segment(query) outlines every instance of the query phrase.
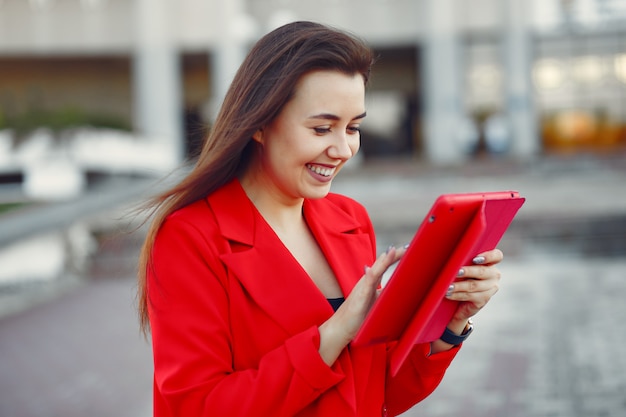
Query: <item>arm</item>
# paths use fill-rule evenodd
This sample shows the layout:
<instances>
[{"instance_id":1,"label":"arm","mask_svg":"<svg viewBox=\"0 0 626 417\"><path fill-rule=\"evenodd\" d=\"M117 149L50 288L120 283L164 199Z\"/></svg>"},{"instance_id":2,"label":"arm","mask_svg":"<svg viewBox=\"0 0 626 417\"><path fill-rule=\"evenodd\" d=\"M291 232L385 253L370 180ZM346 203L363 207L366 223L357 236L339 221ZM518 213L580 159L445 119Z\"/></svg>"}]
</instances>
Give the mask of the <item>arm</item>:
<instances>
[{"instance_id":1,"label":"arm","mask_svg":"<svg viewBox=\"0 0 626 417\"><path fill-rule=\"evenodd\" d=\"M267 353L255 369L233 370L232 338L230 334L228 284L227 272L219 260L219 252L214 239L208 239L190 224L179 220L168 220L158 234L153 253L153 267L149 272L150 318L154 351L155 393L167 407L171 415L191 415L198 416L221 415L238 416L261 415L286 416L295 414L319 397L322 393L342 380L344 376L333 371L320 357L320 333L315 326L286 340L284 344Z\"/></svg>"},{"instance_id":2,"label":"arm","mask_svg":"<svg viewBox=\"0 0 626 417\"><path fill-rule=\"evenodd\" d=\"M327 364L331 365L337 359L341 352L356 335L379 293L378 289L385 271L393 264L399 260L406 250L390 247L387 251L379 256L371 267L365 265L363 277L357 283L346 300L333 316L320 326L319 330L321 338L320 355Z\"/></svg>"}]
</instances>

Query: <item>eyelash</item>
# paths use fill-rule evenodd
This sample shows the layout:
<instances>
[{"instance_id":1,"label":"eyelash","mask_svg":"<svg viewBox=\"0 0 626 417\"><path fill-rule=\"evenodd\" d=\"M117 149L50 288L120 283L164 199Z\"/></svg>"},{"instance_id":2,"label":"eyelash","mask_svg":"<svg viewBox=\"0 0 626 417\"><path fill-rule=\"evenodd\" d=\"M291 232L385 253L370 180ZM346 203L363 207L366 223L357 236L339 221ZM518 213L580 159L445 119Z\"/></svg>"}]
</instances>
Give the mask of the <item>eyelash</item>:
<instances>
[{"instance_id":1,"label":"eyelash","mask_svg":"<svg viewBox=\"0 0 626 417\"><path fill-rule=\"evenodd\" d=\"M312 129L317 133L315 134L325 134L330 132L332 130L329 128L325 128L317 127ZM358 127L350 127L350 126L346 129L352 134L356 134L361 132L360 128Z\"/></svg>"}]
</instances>

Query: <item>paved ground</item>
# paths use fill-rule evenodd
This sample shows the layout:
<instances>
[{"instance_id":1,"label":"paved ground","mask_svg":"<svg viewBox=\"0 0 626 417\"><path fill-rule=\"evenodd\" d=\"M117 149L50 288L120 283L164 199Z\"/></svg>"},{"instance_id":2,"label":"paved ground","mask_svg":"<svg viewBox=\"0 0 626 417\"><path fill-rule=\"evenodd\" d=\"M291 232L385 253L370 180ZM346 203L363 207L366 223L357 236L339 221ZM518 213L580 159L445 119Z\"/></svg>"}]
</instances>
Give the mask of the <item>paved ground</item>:
<instances>
[{"instance_id":1,"label":"paved ground","mask_svg":"<svg viewBox=\"0 0 626 417\"><path fill-rule=\"evenodd\" d=\"M476 319L476 330L455 361L439 389L405 416L557 417L626 416L626 356L622 353L626 338L626 303L621 299L626 292L626 259L624 218L626 214L626 193L622 192L626 169L623 157L553 159L529 164L489 160L447 170L406 163L381 163L343 173L334 190L354 196L368 207L379 233L379 246L406 242L416 226L415 217L422 216L436 195L450 191L518 189L529 199L502 245L507 257L501 268L504 277L501 291ZM0 417L109 416L147 417L151 415L150 348L138 333L133 307L134 299L133 265L138 241L128 237L104 243L83 279L61 279L65 284L17 312L0 318ZM47 292L33 287L30 292Z\"/></svg>"},{"instance_id":2,"label":"paved ground","mask_svg":"<svg viewBox=\"0 0 626 417\"><path fill-rule=\"evenodd\" d=\"M108 242L101 251L87 278L80 283L69 279L54 294L40 295L35 305L18 313L0 319L0 417L151 417L151 353L149 345L139 333L134 308L134 285L132 270L136 252L134 242Z\"/></svg>"}]
</instances>

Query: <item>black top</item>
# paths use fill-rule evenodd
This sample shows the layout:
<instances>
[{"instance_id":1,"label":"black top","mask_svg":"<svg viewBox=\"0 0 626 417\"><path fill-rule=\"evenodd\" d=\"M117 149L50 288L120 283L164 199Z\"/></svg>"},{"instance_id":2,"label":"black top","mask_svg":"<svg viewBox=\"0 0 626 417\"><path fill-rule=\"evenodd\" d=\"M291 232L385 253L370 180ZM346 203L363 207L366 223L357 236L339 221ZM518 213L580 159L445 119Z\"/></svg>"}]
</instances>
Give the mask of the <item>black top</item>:
<instances>
[{"instance_id":1,"label":"black top","mask_svg":"<svg viewBox=\"0 0 626 417\"><path fill-rule=\"evenodd\" d=\"M331 305L334 311L338 311L337 310L342 304L345 300L344 296L339 298L326 299L328 300L328 301Z\"/></svg>"}]
</instances>

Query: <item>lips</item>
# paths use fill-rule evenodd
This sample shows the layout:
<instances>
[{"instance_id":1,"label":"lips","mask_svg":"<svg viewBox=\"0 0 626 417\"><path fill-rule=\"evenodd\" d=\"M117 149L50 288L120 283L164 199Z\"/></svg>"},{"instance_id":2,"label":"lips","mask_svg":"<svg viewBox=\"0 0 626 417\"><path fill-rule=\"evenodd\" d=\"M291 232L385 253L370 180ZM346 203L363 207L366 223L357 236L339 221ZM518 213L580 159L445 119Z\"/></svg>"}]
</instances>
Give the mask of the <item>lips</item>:
<instances>
[{"instance_id":1,"label":"lips","mask_svg":"<svg viewBox=\"0 0 626 417\"><path fill-rule=\"evenodd\" d=\"M316 174L320 175L324 177L331 177L334 173L336 169L336 167L329 167L311 164L305 164L308 169Z\"/></svg>"}]
</instances>

